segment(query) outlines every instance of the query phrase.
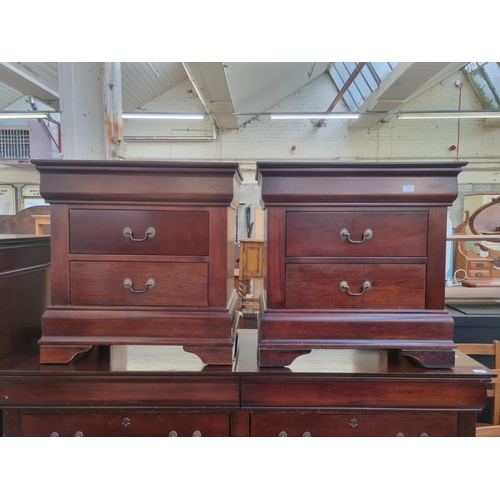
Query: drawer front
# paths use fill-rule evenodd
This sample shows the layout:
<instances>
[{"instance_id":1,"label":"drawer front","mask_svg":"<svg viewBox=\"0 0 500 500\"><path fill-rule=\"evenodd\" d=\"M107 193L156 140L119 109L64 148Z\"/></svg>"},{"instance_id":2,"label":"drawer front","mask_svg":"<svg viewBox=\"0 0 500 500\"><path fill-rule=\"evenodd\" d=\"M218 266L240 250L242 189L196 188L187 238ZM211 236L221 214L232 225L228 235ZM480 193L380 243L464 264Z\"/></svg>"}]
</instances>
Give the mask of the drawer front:
<instances>
[{"instance_id":1,"label":"drawer front","mask_svg":"<svg viewBox=\"0 0 500 500\"><path fill-rule=\"evenodd\" d=\"M286 264L286 306L292 308L425 308L425 281L426 265L417 264ZM371 289L363 291L364 282L370 282ZM340 287L341 283L345 283L349 288L343 292Z\"/></svg>"},{"instance_id":2,"label":"drawer front","mask_svg":"<svg viewBox=\"0 0 500 500\"><path fill-rule=\"evenodd\" d=\"M204 263L112 262L98 262L72 261L70 265L70 300L73 305L130 306L208 306L208 264ZM125 286L125 280L129 280L129 286Z\"/></svg>"},{"instance_id":3,"label":"drawer front","mask_svg":"<svg viewBox=\"0 0 500 500\"><path fill-rule=\"evenodd\" d=\"M470 278L491 278L492 274L492 262L484 261L468 261L468 267L467 276Z\"/></svg>"},{"instance_id":4,"label":"drawer front","mask_svg":"<svg viewBox=\"0 0 500 500\"><path fill-rule=\"evenodd\" d=\"M288 211L286 225L286 255L292 257L301 257L372 256L397 256L416 257L427 256L427 212L298 212ZM352 241L362 241L362 243L351 243L347 236L341 237L342 230L347 230L349 237ZM366 230L371 230L371 236L364 236Z\"/></svg>"},{"instance_id":5,"label":"drawer front","mask_svg":"<svg viewBox=\"0 0 500 500\"><path fill-rule=\"evenodd\" d=\"M95 210L73 209L69 211L70 241L70 253L89 254L154 255L188 255L206 256L209 252L209 215L207 211L142 211L120 210ZM154 228L154 235L148 232L149 228ZM130 228L129 232L124 230Z\"/></svg>"},{"instance_id":6,"label":"drawer front","mask_svg":"<svg viewBox=\"0 0 500 500\"><path fill-rule=\"evenodd\" d=\"M393 413L366 413L362 412L322 414L307 412L305 413L252 413L250 417L251 436L260 437L386 437L397 436L415 437L422 436L437 437L449 437L456 436L458 431L458 419L457 414Z\"/></svg>"},{"instance_id":7,"label":"drawer front","mask_svg":"<svg viewBox=\"0 0 500 500\"><path fill-rule=\"evenodd\" d=\"M230 433L230 413L213 414L201 413L153 413L137 414L125 413L53 414L22 414L21 419L22 435L33 437L96 437L100 436L107 437L215 437L228 437Z\"/></svg>"}]
</instances>

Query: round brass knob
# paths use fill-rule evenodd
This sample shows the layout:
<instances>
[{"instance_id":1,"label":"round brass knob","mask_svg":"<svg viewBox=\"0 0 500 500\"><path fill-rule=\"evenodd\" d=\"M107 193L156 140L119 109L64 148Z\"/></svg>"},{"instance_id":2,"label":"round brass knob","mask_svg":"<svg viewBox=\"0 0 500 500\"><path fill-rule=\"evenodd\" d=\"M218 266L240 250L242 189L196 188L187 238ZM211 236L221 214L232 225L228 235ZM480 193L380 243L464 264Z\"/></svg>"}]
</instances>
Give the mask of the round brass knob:
<instances>
[{"instance_id":1,"label":"round brass knob","mask_svg":"<svg viewBox=\"0 0 500 500\"><path fill-rule=\"evenodd\" d=\"M287 437L287 433L285 431L281 431L278 436L281 437Z\"/></svg>"},{"instance_id":2,"label":"round brass knob","mask_svg":"<svg viewBox=\"0 0 500 500\"><path fill-rule=\"evenodd\" d=\"M82 431L77 431L74 436L75 437L83 437L84 435Z\"/></svg>"},{"instance_id":3,"label":"round brass knob","mask_svg":"<svg viewBox=\"0 0 500 500\"><path fill-rule=\"evenodd\" d=\"M312 437L311 433L308 431L307 431L303 433L303 437Z\"/></svg>"},{"instance_id":4,"label":"round brass knob","mask_svg":"<svg viewBox=\"0 0 500 500\"><path fill-rule=\"evenodd\" d=\"M169 433L169 437L178 437L178 433L176 431L172 431Z\"/></svg>"},{"instance_id":5,"label":"round brass knob","mask_svg":"<svg viewBox=\"0 0 500 500\"><path fill-rule=\"evenodd\" d=\"M193 432L193 437L202 437L202 433L198 430L197 430Z\"/></svg>"},{"instance_id":6,"label":"round brass knob","mask_svg":"<svg viewBox=\"0 0 500 500\"><path fill-rule=\"evenodd\" d=\"M50 435L50 437L59 437L59 434L56 432L52 432Z\"/></svg>"}]
</instances>

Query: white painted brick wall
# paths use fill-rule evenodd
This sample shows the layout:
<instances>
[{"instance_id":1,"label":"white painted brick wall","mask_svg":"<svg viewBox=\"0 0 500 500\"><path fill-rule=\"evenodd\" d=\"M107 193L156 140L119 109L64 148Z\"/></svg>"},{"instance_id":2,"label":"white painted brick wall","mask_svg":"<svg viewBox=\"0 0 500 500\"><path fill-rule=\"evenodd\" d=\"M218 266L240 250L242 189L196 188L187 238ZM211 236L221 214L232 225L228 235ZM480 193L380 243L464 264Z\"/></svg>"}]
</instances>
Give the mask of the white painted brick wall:
<instances>
[{"instance_id":1,"label":"white painted brick wall","mask_svg":"<svg viewBox=\"0 0 500 500\"><path fill-rule=\"evenodd\" d=\"M325 127L314 127L311 121L301 120L292 121L280 120L272 121L266 116L259 116L238 129L220 132L215 141L195 142L128 142L128 159L146 159L222 161L238 161L246 167L245 182L253 182L253 168L257 160L353 161L444 160L454 161L458 156L448 148L458 143L458 120L398 120L394 117L372 129L349 129L349 120L327 121ZM469 165L459 177L460 197L450 210L455 224L461 220L461 201L465 192L473 191L476 184L487 186L492 190L500 190L500 128L484 127L482 120L461 120L460 159L469 161ZM462 72L458 72L428 90L407 104L403 110L459 109L459 92L455 85L457 78L463 81L461 109L472 109L481 107L477 97ZM337 90L328 74L324 74L267 111L325 111L334 99ZM201 121L185 121L127 120L124 124L124 135L150 136L187 135L212 136L212 124L207 117ZM204 111L200 99L186 99L187 92L193 85L186 79L180 83L142 106L143 110L195 112ZM348 110L342 100L334 110ZM292 154L292 146L297 147Z\"/></svg>"},{"instance_id":2,"label":"white painted brick wall","mask_svg":"<svg viewBox=\"0 0 500 500\"><path fill-rule=\"evenodd\" d=\"M349 128L349 120L327 121L325 127L316 128L310 120L270 120L267 115L255 118L237 130L223 131L214 143L129 143L128 158L241 161L247 169L260 160L353 161L415 161L422 160L455 161L458 153L449 147L459 145L460 159L470 163L459 177L460 191L459 197L449 211L454 226L462 221L463 194L476 191L475 186L480 185L488 191L500 189L500 128L484 127L481 120L460 120L460 141L458 141L458 120L399 120L393 117L371 129ZM461 109L477 109L481 107L477 97L463 73L459 71L431 88L404 106L405 111L444 109L459 109L459 90L455 85L456 80L462 80ZM327 73L267 111L326 111L338 91ZM152 101L143 108L170 111L180 111L178 98L192 107L181 111L203 111L198 98L186 102L185 94L190 86L188 80L183 82ZM162 135L175 132L164 125L148 122L147 134ZM146 130L128 122L124 128L126 134L139 134ZM210 123L207 119L203 124L204 133L212 134ZM338 111L349 110L342 100L334 110ZM250 182L252 173L246 175L245 182ZM297 147L292 154L292 146ZM174 127L181 128L177 122Z\"/></svg>"}]
</instances>

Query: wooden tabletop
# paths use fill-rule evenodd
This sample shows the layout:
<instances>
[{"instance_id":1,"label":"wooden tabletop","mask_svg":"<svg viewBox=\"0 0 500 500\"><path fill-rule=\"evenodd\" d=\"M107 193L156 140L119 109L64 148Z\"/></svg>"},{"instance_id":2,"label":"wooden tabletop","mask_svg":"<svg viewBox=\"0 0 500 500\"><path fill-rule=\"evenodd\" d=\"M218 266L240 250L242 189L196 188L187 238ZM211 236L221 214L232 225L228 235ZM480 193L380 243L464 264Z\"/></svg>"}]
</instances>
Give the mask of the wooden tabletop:
<instances>
[{"instance_id":1,"label":"wooden tabletop","mask_svg":"<svg viewBox=\"0 0 500 500\"><path fill-rule=\"evenodd\" d=\"M72 362L65 364L39 364L39 346L34 344L23 350L0 359L0 376L20 374L66 375L70 376L89 375L117 375L152 374L156 375L191 374L223 375L260 374L266 375L279 374L322 376L334 376L435 377L465 377L478 378L491 377L489 370L461 352L456 351L456 366L452 369L425 369L418 366L397 351L381 349L318 349L298 358L289 367L259 367L257 361L257 330L239 330L238 335L236 360L232 366L204 365L197 356L183 351L181 347L161 346L95 346L87 353L76 357Z\"/></svg>"}]
</instances>

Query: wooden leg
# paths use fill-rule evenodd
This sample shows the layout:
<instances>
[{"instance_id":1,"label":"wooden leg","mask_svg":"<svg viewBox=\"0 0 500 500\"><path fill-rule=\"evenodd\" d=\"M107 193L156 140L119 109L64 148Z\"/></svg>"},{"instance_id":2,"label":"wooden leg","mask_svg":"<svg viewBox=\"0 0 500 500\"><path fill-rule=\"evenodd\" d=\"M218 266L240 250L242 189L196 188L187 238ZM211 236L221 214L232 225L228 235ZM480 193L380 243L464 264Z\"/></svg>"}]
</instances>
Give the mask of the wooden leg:
<instances>
[{"instance_id":1,"label":"wooden leg","mask_svg":"<svg viewBox=\"0 0 500 500\"><path fill-rule=\"evenodd\" d=\"M259 349L259 366L278 366L282 367L290 364L298 357L302 355L309 354L312 350L302 349Z\"/></svg>"},{"instance_id":2,"label":"wooden leg","mask_svg":"<svg viewBox=\"0 0 500 500\"><path fill-rule=\"evenodd\" d=\"M88 352L94 345L71 345L69 346L40 346L40 363L45 364L62 364L70 362L77 354Z\"/></svg>"},{"instance_id":3,"label":"wooden leg","mask_svg":"<svg viewBox=\"0 0 500 500\"><path fill-rule=\"evenodd\" d=\"M425 368L437 369L452 368L455 366L455 351L453 350L436 349L428 350L418 350L402 349L402 354L413 359L421 366Z\"/></svg>"},{"instance_id":4,"label":"wooden leg","mask_svg":"<svg viewBox=\"0 0 500 500\"><path fill-rule=\"evenodd\" d=\"M233 346L221 347L210 347L188 346L183 346L184 351L197 355L205 364L212 365L232 365L233 361Z\"/></svg>"}]
</instances>

